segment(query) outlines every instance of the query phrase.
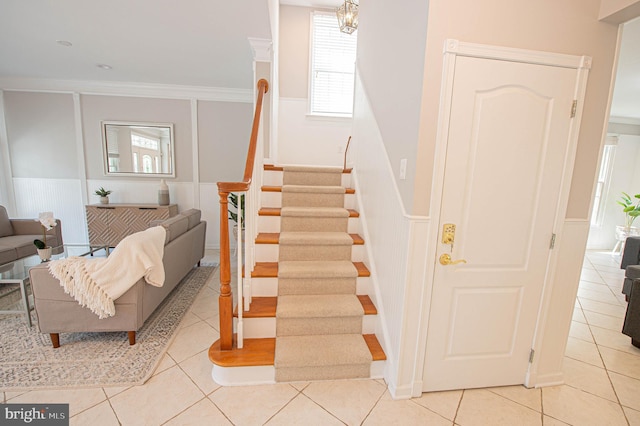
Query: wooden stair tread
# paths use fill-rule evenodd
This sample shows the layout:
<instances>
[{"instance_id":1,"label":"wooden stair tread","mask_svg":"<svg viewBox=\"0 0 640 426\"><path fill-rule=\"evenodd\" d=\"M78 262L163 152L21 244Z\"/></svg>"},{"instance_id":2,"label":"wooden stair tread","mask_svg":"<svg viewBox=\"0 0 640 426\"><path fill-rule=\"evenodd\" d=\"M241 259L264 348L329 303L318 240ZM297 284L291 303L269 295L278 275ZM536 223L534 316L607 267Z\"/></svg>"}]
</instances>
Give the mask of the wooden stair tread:
<instances>
[{"instance_id":1,"label":"wooden stair tread","mask_svg":"<svg viewBox=\"0 0 640 426\"><path fill-rule=\"evenodd\" d=\"M280 233L259 233L255 241L256 244L279 244L279 239ZM357 234L349 234L353 240L353 245L364 245L364 241L362 237Z\"/></svg>"},{"instance_id":2,"label":"wooden stair tread","mask_svg":"<svg viewBox=\"0 0 640 426\"><path fill-rule=\"evenodd\" d=\"M260 366L270 366L274 365L275 353L275 338L266 338L244 339L243 345L243 349L238 349L236 342L237 335L234 334L233 350L224 351L220 349L220 339L213 343L209 349L208 354L210 361L218 366L227 367Z\"/></svg>"},{"instance_id":3,"label":"wooden stair tread","mask_svg":"<svg viewBox=\"0 0 640 426\"><path fill-rule=\"evenodd\" d=\"M215 364L222 367L270 366L274 365L276 338L264 338L244 339L244 344L242 349L237 349L236 342L236 336L234 333L234 348L225 352L221 350L219 340L213 343L209 349L208 354L210 361ZM379 342L374 334L362 335L372 356L372 361L383 361L387 359L385 354Z\"/></svg>"},{"instance_id":4,"label":"wooden stair tread","mask_svg":"<svg viewBox=\"0 0 640 426\"><path fill-rule=\"evenodd\" d=\"M251 274L252 278L278 278L278 262L257 262ZM364 264L363 262L353 262L355 267L358 272L358 277L370 277L370 272Z\"/></svg>"},{"instance_id":5,"label":"wooden stair tread","mask_svg":"<svg viewBox=\"0 0 640 426\"><path fill-rule=\"evenodd\" d=\"M261 216L280 216L281 212L281 208L271 207L263 207L259 210L258 214ZM349 217L359 217L359 212L353 209L347 209L349 213Z\"/></svg>"},{"instance_id":6,"label":"wooden stair tread","mask_svg":"<svg viewBox=\"0 0 640 426\"><path fill-rule=\"evenodd\" d=\"M284 171L284 168L281 166L277 166L270 164L264 164L262 168L266 171ZM345 168L344 170L343 168L343 173L349 174L352 172L352 168Z\"/></svg>"},{"instance_id":7,"label":"wooden stair tread","mask_svg":"<svg viewBox=\"0 0 640 426\"><path fill-rule=\"evenodd\" d=\"M358 277L370 277L370 272L363 262L353 262L358 272Z\"/></svg>"},{"instance_id":8,"label":"wooden stair tread","mask_svg":"<svg viewBox=\"0 0 640 426\"><path fill-rule=\"evenodd\" d=\"M367 334L363 336L365 341L372 355L373 361L383 361L387 359L383 349L380 344L375 334Z\"/></svg>"},{"instance_id":9,"label":"wooden stair tread","mask_svg":"<svg viewBox=\"0 0 640 426\"><path fill-rule=\"evenodd\" d=\"M282 192L282 186L265 185L261 188L263 192ZM345 194L355 194L355 189L351 188L345 188Z\"/></svg>"},{"instance_id":10,"label":"wooden stair tread","mask_svg":"<svg viewBox=\"0 0 640 426\"><path fill-rule=\"evenodd\" d=\"M243 311L243 318L270 318L276 316L277 302L278 297L253 297L251 304L250 311ZM357 295L357 296L364 310L364 315L377 315L377 309L368 295ZM234 317L238 317L238 305L236 305L233 314Z\"/></svg>"},{"instance_id":11,"label":"wooden stair tread","mask_svg":"<svg viewBox=\"0 0 640 426\"><path fill-rule=\"evenodd\" d=\"M275 317L276 313L277 303L277 297L253 297L251 303L250 311L243 311L243 318L264 318ZM234 309L233 316L238 318L238 305L236 305Z\"/></svg>"},{"instance_id":12,"label":"wooden stair tread","mask_svg":"<svg viewBox=\"0 0 640 426\"><path fill-rule=\"evenodd\" d=\"M364 311L364 315L377 315L377 310L374 304L368 295L356 295L359 300L362 306Z\"/></svg>"}]
</instances>

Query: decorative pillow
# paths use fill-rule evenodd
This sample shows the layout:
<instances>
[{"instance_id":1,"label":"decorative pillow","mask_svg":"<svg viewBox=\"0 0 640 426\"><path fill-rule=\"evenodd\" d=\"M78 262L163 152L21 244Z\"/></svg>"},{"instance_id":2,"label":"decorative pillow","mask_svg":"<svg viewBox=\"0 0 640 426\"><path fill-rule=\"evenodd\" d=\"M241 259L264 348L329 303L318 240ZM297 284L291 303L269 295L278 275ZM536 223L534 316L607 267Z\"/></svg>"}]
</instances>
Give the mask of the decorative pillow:
<instances>
[{"instance_id":1,"label":"decorative pillow","mask_svg":"<svg viewBox=\"0 0 640 426\"><path fill-rule=\"evenodd\" d=\"M10 236L14 234L13 229L6 210L4 206L0 206L0 237Z\"/></svg>"}]
</instances>

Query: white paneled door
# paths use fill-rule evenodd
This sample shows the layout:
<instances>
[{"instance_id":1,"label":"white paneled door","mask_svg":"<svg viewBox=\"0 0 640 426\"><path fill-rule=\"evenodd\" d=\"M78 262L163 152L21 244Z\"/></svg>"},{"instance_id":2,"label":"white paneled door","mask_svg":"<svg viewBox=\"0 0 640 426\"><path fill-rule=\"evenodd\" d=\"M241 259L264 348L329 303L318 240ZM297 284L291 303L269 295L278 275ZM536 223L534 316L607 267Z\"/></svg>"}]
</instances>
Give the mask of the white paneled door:
<instances>
[{"instance_id":1,"label":"white paneled door","mask_svg":"<svg viewBox=\"0 0 640 426\"><path fill-rule=\"evenodd\" d=\"M561 192L571 134L571 112L578 80L578 72L572 68L472 57L459 56L455 61L455 75L452 79L442 198L423 381L425 391L496 386L524 383L541 303L541 297L550 261L550 246L558 213L563 211ZM455 231L452 242L448 242L446 232Z\"/></svg>"}]
</instances>

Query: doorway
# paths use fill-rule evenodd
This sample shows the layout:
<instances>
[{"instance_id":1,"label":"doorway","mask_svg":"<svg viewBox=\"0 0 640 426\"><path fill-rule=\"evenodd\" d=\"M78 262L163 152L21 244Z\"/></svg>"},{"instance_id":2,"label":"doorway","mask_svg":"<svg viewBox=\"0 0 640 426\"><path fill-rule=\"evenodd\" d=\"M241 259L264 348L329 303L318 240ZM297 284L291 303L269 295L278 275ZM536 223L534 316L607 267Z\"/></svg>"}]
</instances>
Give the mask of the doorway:
<instances>
[{"instance_id":1,"label":"doorway","mask_svg":"<svg viewBox=\"0 0 640 426\"><path fill-rule=\"evenodd\" d=\"M447 72L452 72L445 95L446 131L441 140L446 149L438 230L438 261L434 266L433 290L423 380L425 391L495 386L524 383L530 359L531 344L538 319L542 291L552 260L550 244L557 218L563 218L567 200L561 186L571 174L573 159L572 103L582 95L576 90L586 82L585 58L573 57L572 66L559 66L557 55L536 52L537 57L546 56L547 62L529 61L527 51L512 51L513 56L488 58L486 52L482 55L463 55L458 48L447 60Z\"/></svg>"}]
</instances>

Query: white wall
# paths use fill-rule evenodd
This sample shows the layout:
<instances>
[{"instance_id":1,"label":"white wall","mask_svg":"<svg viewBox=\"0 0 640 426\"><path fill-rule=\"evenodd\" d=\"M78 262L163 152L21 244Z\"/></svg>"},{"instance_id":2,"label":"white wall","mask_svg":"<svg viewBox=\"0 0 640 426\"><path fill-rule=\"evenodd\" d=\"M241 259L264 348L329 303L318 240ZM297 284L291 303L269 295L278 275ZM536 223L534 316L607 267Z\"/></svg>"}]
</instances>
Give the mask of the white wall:
<instances>
[{"instance_id":1,"label":"white wall","mask_svg":"<svg viewBox=\"0 0 640 426\"><path fill-rule=\"evenodd\" d=\"M407 160L406 179L396 181L401 194L402 201L407 212L418 214L413 209L416 171L420 165L416 162L420 123L420 114L424 73L424 64L428 9L430 2L422 0L404 0L400 6L397 2L370 1L361 3L359 15L359 33L357 61L362 83L369 96L373 113L377 121L395 177L399 175L401 159Z\"/></svg>"},{"instance_id":2,"label":"white wall","mask_svg":"<svg viewBox=\"0 0 640 426\"><path fill-rule=\"evenodd\" d=\"M615 231L616 225L624 225L624 215L621 207L615 202L620 199L622 190L632 196L640 192L640 136L620 135L618 139L607 196L602 202L604 207L602 226L590 228L589 237L587 245L588 249L610 250L616 245ZM640 225L640 218L633 224L636 226Z\"/></svg>"},{"instance_id":3,"label":"white wall","mask_svg":"<svg viewBox=\"0 0 640 426\"><path fill-rule=\"evenodd\" d=\"M344 153L348 138L351 133L352 125L352 119L311 116L307 116L307 98L285 98L281 97L279 105L278 144L279 148L278 159L278 164L299 164L337 166L342 166L344 162Z\"/></svg>"},{"instance_id":4,"label":"white wall","mask_svg":"<svg viewBox=\"0 0 640 426\"><path fill-rule=\"evenodd\" d=\"M420 301L424 298L426 266L426 243L428 235L429 217L408 216L403 208L400 192L393 178L393 171L368 96L356 75L356 98L354 140L349 158L353 162L356 194L359 200L363 236L366 242L367 264L372 273L373 293L371 297L379 312L376 334L384 349L388 359L385 376L393 398L410 398L414 392L414 358L418 352L419 340L417 336L421 325Z\"/></svg>"},{"instance_id":5,"label":"white wall","mask_svg":"<svg viewBox=\"0 0 640 426\"><path fill-rule=\"evenodd\" d=\"M279 164L297 164L341 166L344 161L344 151L352 126L352 119L308 116L308 96L310 32L310 19L313 8L281 5L280 9L279 56L279 98L277 127L278 131L277 150L275 161Z\"/></svg>"}]
</instances>

